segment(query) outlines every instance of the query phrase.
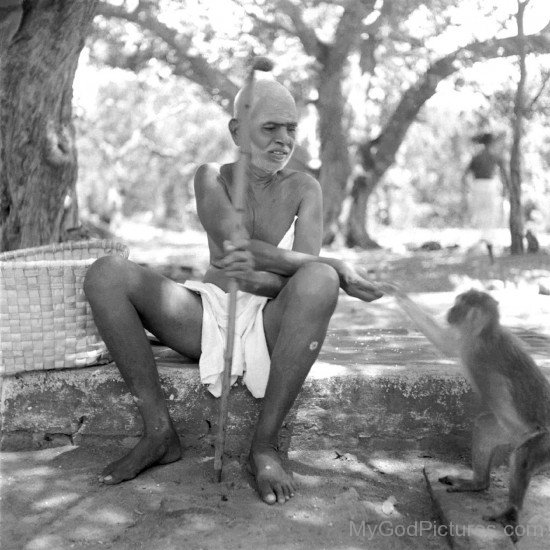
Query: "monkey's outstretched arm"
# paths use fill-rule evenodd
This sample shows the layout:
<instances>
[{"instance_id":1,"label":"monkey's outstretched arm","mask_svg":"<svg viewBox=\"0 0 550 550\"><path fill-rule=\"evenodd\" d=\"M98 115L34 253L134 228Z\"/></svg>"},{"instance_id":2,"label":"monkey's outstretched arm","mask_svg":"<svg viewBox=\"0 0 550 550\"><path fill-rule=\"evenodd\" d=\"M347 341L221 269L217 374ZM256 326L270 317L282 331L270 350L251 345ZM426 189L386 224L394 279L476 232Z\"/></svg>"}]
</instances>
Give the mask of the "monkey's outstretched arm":
<instances>
[{"instance_id":1,"label":"monkey's outstretched arm","mask_svg":"<svg viewBox=\"0 0 550 550\"><path fill-rule=\"evenodd\" d=\"M410 318L418 329L436 346L440 352L451 358L457 358L459 354L459 340L457 336L451 329L440 326L433 316L424 310L408 296L408 295L395 285L383 284L381 288L383 292L393 295L399 305Z\"/></svg>"}]
</instances>

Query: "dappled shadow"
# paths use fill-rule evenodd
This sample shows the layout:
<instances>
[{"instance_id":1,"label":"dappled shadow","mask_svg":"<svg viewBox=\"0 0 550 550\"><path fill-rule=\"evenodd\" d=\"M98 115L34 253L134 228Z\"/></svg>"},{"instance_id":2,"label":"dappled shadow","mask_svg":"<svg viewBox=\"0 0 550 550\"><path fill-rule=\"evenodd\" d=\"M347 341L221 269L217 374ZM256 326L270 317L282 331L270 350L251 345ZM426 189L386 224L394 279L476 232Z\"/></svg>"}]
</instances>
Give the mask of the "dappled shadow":
<instances>
[{"instance_id":1,"label":"dappled shadow","mask_svg":"<svg viewBox=\"0 0 550 550\"><path fill-rule=\"evenodd\" d=\"M356 456L329 451L309 451L291 452L289 463L300 486L296 496L284 506L268 506L261 502L252 488L253 482L237 460L227 460L223 483L215 483L211 457L192 454L173 464L148 470L136 479L113 487L101 486L95 478L105 462L119 455L122 449L99 450L66 447L29 453L3 453L4 484L2 504L3 524L3 548L33 549L110 548L121 550L140 548L169 550L183 548L263 548L276 547L313 549L321 547L344 548L365 547L361 533L350 535L349 526L351 520L406 522L430 517L429 502L420 482L419 467L406 459L393 472L384 472ZM385 540L381 537L373 548L445 548L438 540L424 539ZM382 511L382 505L391 495L397 495L395 509Z\"/></svg>"},{"instance_id":2,"label":"dappled shadow","mask_svg":"<svg viewBox=\"0 0 550 550\"><path fill-rule=\"evenodd\" d=\"M111 488L97 483L97 475L107 463L125 453L127 449L66 447L29 453L4 453L2 457L3 487L2 510L2 547L29 550L45 548L58 550L93 548L165 550L184 548L335 548L445 548L444 542L434 538L380 537L370 540L364 535L350 532L350 520L366 521L371 527L385 520L395 525L431 519L431 512L420 471L425 458L416 455L368 454L354 449L355 456L345 448L332 449L325 441L323 449L291 451L288 463L301 487L297 495L285 506L268 506L260 502L253 488L254 482L237 460L227 462L223 484L215 483L211 456L190 454L172 465L153 468L131 481ZM354 374L393 370L398 375L422 366L451 364L437 354L430 343L412 326L390 297L368 304L342 294L319 359L331 368L343 367ZM471 259L465 264L464 255L447 251L439 253L415 253L406 258L389 257L387 262L377 262L372 271L375 278L400 282L411 292L447 290L429 301L424 295L420 301L438 315L452 303L459 277L484 280L528 277L527 273L546 274L548 257L530 257L519 260L498 259L494 267L488 266L486 258ZM319 408L317 414L336 420L341 414L350 435L384 436L384 421L392 414L403 420L401 393L384 393L384 418L375 417L370 427L360 411L343 402L338 410ZM542 331L543 314L531 323L530 310L521 304L523 318L513 318L512 329L538 358L548 357L550 335ZM177 266L166 274L176 279L196 268L190 254L176 257L175 248L159 253L153 240L148 244L157 261ZM435 416L432 394L415 396L426 412L410 420L427 426L427 415ZM182 360L159 347L164 362ZM383 506L392 497L391 505Z\"/></svg>"}]
</instances>

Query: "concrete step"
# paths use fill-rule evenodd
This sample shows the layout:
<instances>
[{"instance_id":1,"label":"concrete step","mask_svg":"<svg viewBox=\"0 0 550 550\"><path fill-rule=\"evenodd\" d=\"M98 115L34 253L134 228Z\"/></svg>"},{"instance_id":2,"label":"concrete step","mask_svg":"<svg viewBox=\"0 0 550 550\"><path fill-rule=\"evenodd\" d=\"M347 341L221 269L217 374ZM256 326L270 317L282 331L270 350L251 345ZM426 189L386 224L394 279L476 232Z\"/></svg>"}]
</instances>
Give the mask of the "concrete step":
<instances>
[{"instance_id":1,"label":"concrete step","mask_svg":"<svg viewBox=\"0 0 550 550\"><path fill-rule=\"evenodd\" d=\"M342 295L321 354L308 377L284 427L281 445L286 448L291 434L294 448L315 449L330 448L413 449L467 453L472 420L476 407L476 400L458 365L437 355L429 342L409 324L389 297L368 305ZM0 409L3 449L21 449L68 443L107 443L115 439L131 446L141 432L141 422L132 399L113 363L107 365L45 372L28 372L3 378ZM195 447L210 447L217 422L217 402L200 383L197 367L163 348L155 347L161 380L176 427L187 445ZM550 301L544 302L534 297L502 308L504 321L509 311L513 311L515 324L522 330L537 362L549 373L547 324ZM250 438L261 401L253 398L243 386L237 385L231 391L227 449L240 451ZM454 299L450 292L416 296L418 300L435 313L445 311Z\"/></svg>"},{"instance_id":2,"label":"concrete step","mask_svg":"<svg viewBox=\"0 0 550 550\"><path fill-rule=\"evenodd\" d=\"M405 368L379 364L357 369L319 361L303 387L301 394L286 423L283 437L287 439L291 433L295 447L314 449L329 446L345 449L358 447L383 448L394 445L400 448L443 449L450 447L457 451L467 450L470 425L470 412L475 405L473 394L456 367L416 366L405 373ZM37 448L55 440L58 444L107 443L111 438L122 439L132 446L141 432L141 423L132 399L114 365L57 371L26 373L4 379L1 412L4 449ZM197 366L188 364L159 364L159 370L162 383L176 427L188 446L210 446L217 423L217 400L206 391L199 380ZM244 386L232 387L229 410L228 449L235 445L239 450L251 436L256 417L261 407L261 400L254 399Z\"/></svg>"}]
</instances>

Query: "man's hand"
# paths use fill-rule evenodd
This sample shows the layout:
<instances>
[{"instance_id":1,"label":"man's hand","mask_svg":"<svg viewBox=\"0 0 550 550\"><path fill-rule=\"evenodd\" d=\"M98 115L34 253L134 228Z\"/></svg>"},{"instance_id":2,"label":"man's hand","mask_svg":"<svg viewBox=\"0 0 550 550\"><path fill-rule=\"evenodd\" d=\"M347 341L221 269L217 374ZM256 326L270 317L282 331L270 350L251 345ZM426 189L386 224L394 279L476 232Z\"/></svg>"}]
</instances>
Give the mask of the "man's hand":
<instances>
[{"instance_id":1,"label":"man's hand","mask_svg":"<svg viewBox=\"0 0 550 550\"><path fill-rule=\"evenodd\" d=\"M239 290L261 296L272 298L276 297L287 281L286 277L270 272L257 270L252 252L249 250L250 242L248 238L235 236L232 240L223 242L224 250L225 255L219 263L219 265L224 271L224 275L237 281Z\"/></svg>"},{"instance_id":2,"label":"man's hand","mask_svg":"<svg viewBox=\"0 0 550 550\"><path fill-rule=\"evenodd\" d=\"M339 262L336 267L340 280L340 286L350 296L359 298L364 301L369 302L376 300L382 297L383 293L373 284L368 280L366 271L362 268L354 266L346 262Z\"/></svg>"},{"instance_id":3,"label":"man's hand","mask_svg":"<svg viewBox=\"0 0 550 550\"><path fill-rule=\"evenodd\" d=\"M241 288L241 283L245 283L253 279L254 272L254 259L252 254L249 249L250 243L249 239L240 237L230 241L224 241L223 245L225 255L219 264L223 268L225 273L228 277L236 279Z\"/></svg>"}]
</instances>

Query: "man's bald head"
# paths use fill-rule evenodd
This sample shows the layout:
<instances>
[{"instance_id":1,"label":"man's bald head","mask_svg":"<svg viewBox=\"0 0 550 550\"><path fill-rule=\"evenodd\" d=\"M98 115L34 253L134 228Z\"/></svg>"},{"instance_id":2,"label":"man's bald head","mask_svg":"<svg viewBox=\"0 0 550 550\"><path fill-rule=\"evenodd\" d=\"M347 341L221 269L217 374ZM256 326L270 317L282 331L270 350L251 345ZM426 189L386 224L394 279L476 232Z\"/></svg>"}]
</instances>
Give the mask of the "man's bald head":
<instances>
[{"instance_id":1,"label":"man's bald head","mask_svg":"<svg viewBox=\"0 0 550 550\"><path fill-rule=\"evenodd\" d=\"M289 91L281 84L275 80L267 79L262 79L254 82L250 110L251 117L257 109L263 109L268 107L276 111L280 109L284 112L296 114L296 106L293 98ZM239 90L234 101L233 117L238 120L241 119L245 111L244 96L244 92L247 88L247 85Z\"/></svg>"},{"instance_id":2,"label":"man's bald head","mask_svg":"<svg viewBox=\"0 0 550 550\"><path fill-rule=\"evenodd\" d=\"M273 80L258 80L254 85L250 108L250 124L248 128L250 132L250 140L251 164L271 174L283 169L291 157L295 144L297 120L297 109L293 98L289 91L281 84ZM244 121L245 107L246 86L237 94L234 104L234 117L229 122L229 129L235 144L240 147L249 144L240 142L243 133L239 131L239 127Z\"/></svg>"}]
</instances>

